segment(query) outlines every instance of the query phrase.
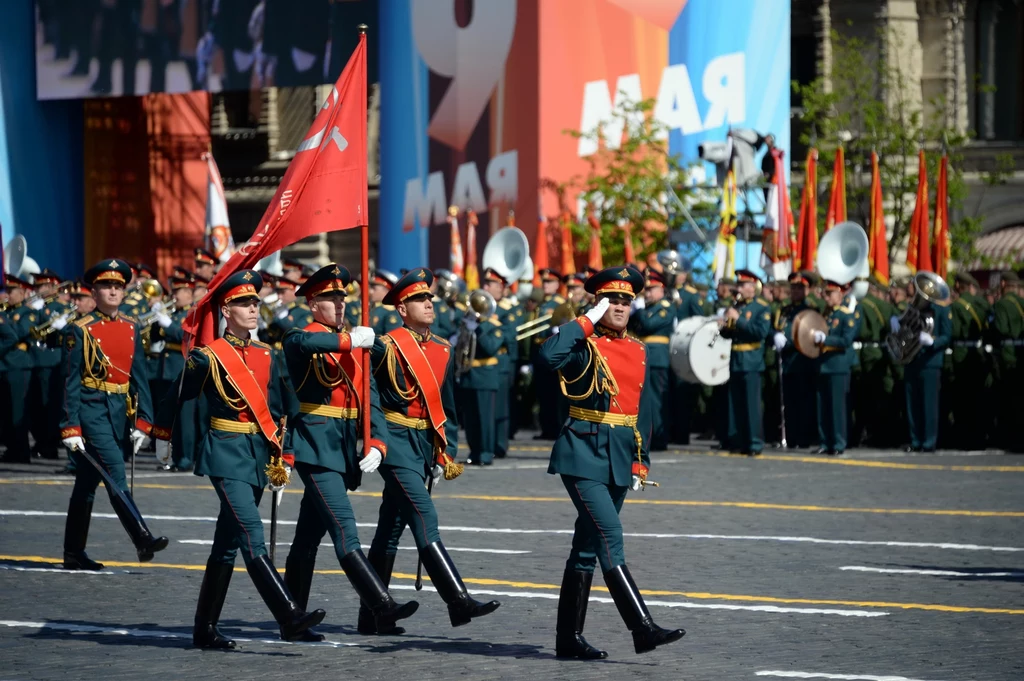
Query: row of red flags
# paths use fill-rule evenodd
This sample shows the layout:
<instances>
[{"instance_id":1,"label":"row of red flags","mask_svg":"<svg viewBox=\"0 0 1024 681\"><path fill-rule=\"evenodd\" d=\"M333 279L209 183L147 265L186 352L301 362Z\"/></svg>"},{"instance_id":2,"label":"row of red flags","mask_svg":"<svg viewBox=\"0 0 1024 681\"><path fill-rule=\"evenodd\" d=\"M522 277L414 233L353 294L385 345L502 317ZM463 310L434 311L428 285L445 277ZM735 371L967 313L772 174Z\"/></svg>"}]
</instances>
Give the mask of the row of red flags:
<instances>
[{"instance_id":1,"label":"row of red flags","mask_svg":"<svg viewBox=\"0 0 1024 681\"><path fill-rule=\"evenodd\" d=\"M906 263L911 272L932 271L943 278L947 276L950 253L948 214L948 156L943 155L940 161L934 224L929 229L928 182L924 150L919 150L919 179L914 212L911 219ZM817 220L817 150L813 148L808 152L794 256L794 271L813 268L816 260L818 243ZM869 264L871 274L885 284L889 282L890 271L881 179L877 152L871 152L870 212L867 228L869 243ZM845 162L843 147L838 147L834 162L829 203L825 219L825 231L847 220Z\"/></svg>"}]
</instances>

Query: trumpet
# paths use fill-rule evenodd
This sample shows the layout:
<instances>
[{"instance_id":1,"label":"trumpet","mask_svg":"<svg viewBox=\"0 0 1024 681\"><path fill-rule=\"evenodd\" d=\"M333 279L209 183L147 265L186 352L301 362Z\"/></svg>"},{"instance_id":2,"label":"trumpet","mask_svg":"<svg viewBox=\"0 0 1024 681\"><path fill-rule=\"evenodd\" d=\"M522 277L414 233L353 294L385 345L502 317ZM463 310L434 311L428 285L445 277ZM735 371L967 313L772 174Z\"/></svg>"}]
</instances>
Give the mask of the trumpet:
<instances>
[{"instance_id":1,"label":"trumpet","mask_svg":"<svg viewBox=\"0 0 1024 681\"><path fill-rule=\"evenodd\" d=\"M34 294L30 296L24 301L24 305L30 306L40 300L43 300L44 305L54 301L58 298L62 290L74 284L73 280L66 280L57 285L55 292L45 297L38 294Z\"/></svg>"},{"instance_id":2,"label":"trumpet","mask_svg":"<svg viewBox=\"0 0 1024 681\"><path fill-rule=\"evenodd\" d=\"M575 310L570 302L566 302L555 308L552 312L522 324L516 327L517 336L515 340L520 341L538 334L543 333L554 327L559 326L575 318L576 316Z\"/></svg>"},{"instance_id":3,"label":"trumpet","mask_svg":"<svg viewBox=\"0 0 1024 681\"><path fill-rule=\"evenodd\" d=\"M155 306L145 313L139 316L138 321L143 327L147 327L156 321L159 314L165 314L169 316L173 315L176 311L176 303L172 303L168 306L160 305L160 307Z\"/></svg>"},{"instance_id":4,"label":"trumpet","mask_svg":"<svg viewBox=\"0 0 1024 681\"><path fill-rule=\"evenodd\" d=\"M51 334L59 330L53 326L58 319L63 319L66 323L69 318L74 313L70 311L66 313L58 315L53 315L44 322L31 328L29 332L30 336L36 341L43 341Z\"/></svg>"}]
</instances>

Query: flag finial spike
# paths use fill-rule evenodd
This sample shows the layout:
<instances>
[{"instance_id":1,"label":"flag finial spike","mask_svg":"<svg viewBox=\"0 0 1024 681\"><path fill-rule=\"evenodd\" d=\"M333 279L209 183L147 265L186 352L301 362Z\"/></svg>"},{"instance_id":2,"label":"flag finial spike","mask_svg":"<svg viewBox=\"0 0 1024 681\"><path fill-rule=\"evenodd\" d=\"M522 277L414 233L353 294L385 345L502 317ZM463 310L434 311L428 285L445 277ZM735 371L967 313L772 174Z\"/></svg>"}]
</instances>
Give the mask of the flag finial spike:
<instances>
[{"instance_id":1,"label":"flag finial spike","mask_svg":"<svg viewBox=\"0 0 1024 681\"><path fill-rule=\"evenodd\" d=\"M364 35L366 34L368 29L368 25L366 24L360 24L357 26L357 30L360 35Z\"/></svg>"}]
</instances>

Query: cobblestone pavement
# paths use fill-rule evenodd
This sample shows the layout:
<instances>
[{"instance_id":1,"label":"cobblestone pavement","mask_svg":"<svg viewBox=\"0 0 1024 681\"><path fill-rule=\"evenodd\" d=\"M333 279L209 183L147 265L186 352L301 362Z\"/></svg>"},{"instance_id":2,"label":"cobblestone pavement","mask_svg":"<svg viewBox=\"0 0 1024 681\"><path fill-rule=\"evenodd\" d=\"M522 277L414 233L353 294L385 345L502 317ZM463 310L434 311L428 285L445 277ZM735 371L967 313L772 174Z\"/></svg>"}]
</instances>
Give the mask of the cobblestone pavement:
<instances>
[{"instance_id":1,"label":"cobblestone pavement","mask_svg":"<svg viewBox=\"0 0 1024 681\"><path fill-rule=\"evenodd\" d=\"M444 539L472 592L501 599L499 611L458 629L450 628L442 601L427 587L416 596L422 605L400 638L361 637L355 630L357 601L329 546L322 547L309 603L329 612L321 630L329 644L281 644L274 623L239 562L223 614L221 627L241 643L237 652L207 652L191 649L191 622L218 503L206 480L187 474L155 473L152 458L139 460L135 496L152 529L173 542L153 563L141 565L102 492L98 495L89 543L89 554L109 567L99 575L52 570L59 558L70 478L53 474L54 462L0 468L0 679L285 678L417 679L708 679L807 678L950 681L1024 679L1024 494L1024 458L991 453L919 455L861 450L837 461L802 452L771 452L757 461L695 447L655 454L652 475L662 487L631 494L622 513L628 562L658 624L687 629L684 640L639 657L598 576L585 630L589 641L608 650L608 661L564 662L554 659L555 600L575 514L557 478L545 474L548 447L522 434L509 458L434 488ZM381 485L373 476L353 500L365 546L372 535ZM298 485L288 489L281 506L278 563L283 566L302 492ZM416 555L408 535L396 565L395 596L412 599ZM269 495L261 511L269 519Z\"/></svg>"}]
</instances>

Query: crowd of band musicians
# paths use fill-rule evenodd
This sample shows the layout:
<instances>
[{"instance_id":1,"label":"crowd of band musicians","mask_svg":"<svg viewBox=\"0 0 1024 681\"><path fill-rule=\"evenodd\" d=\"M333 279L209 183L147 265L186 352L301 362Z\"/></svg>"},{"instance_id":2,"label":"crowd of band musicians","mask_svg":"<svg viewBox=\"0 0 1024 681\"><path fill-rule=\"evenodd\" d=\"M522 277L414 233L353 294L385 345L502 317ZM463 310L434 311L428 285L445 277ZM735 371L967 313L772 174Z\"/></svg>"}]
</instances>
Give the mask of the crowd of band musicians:
<instances>
[{"instance_id":1,"label":"crowd of band musicians","mask_svg":"<svg viewBox=\"0 0 1024 681\"><path fill-rule=\"evenodd\" d=\"M872 281L854 297L852 283L795 272L786 282L765 284L750 270L719 283L714 301L683 267L639 268L629 265L564 275L549 269L540 270L541 287L524 296L532 272L485 264L480 290L468 294L451 272L416 268L397 276L378 269L369 279L370 319L362 320L350 271L335 263L316 270L286 260L282 277L241 269L208 292L217 262L209 252L197 248L192 272L179 268L163 288L150 268L114 258L99 263L73 284L44 269L29 281L7 274L6 308L0 324L6 404L5 461L28 461L31 428L37 457L54 458L63 445L75 480L64 530L64 568L102 570L85 552L95 490L101 481L142 563L167 547L169 539L151 533L132 495L125 464L150 440L164 469L191 470L210 479L221 507L195 614L194 645L206 648L235 647L217 627L238 551L286 641L323 641L312 629L326 614L307 607L318 547L325 534L361 602L356 624L363 635L397 635L419 604L395 602L388 588L401 535L410 526L421 562L456 627L493 612L500 604L471 597L441 539L430 493L433 484L458 478L465 464L488 465L507 454L517 426L528 427L536 397L541 439L554 440L548 473L558 474L579 515L561 584L556 629L556 655L590 660L607 657L582 636L593 572L598 564L638 654L683 637L684 631L656 626L626 564L618 514L627 493L649 486L650 453L701 432L714 433L724 449L757 456L766 438L839 456L850 442L933 451L942 438L961 446L1020 446L1010 433L1019 402L1024 326L1020 281L1012 272L1003 273L998 299L989 304L966 273L942 296ZM283 579L268 554L258 508L274 453L283 455L305 489ZM677 326L698 315L713 320L717 336L730 340L729 381L710 389L680 379L669 356ZM363 554L347 493L373 472L384 479L378 524L367 554ZM208 295L222 325L218 339L182 355L183 323L192 303ZM897 362L884 352L887 335L899 335L911 306L926 323L913 327L913 358ZM816 308L824 322L806 333L793 329L800 312ZM358 443L363 418L370 420L368 444Z\"/></svg>"}]
</instances>

